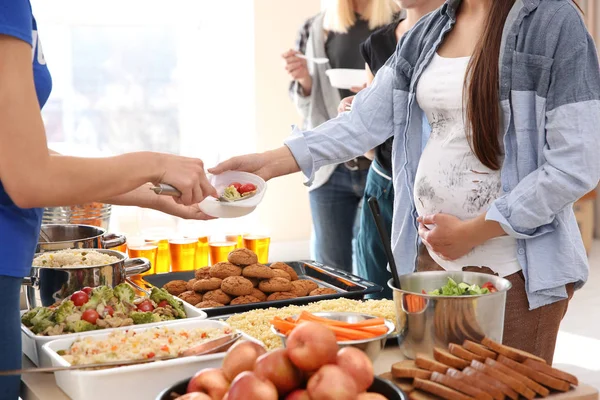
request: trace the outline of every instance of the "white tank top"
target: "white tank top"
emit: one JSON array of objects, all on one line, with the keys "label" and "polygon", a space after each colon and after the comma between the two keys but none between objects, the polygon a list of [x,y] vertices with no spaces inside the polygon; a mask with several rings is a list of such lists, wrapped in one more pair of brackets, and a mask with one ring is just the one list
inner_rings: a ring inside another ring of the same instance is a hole
[{"label": "white tank top", "polygon": [[[463,98],[463,90],[466,71],[470,58],[445,58],[435,54],[433,60],[423,73],[418,84],[416,92],[419,105],[426,114],[431,128],[431,134],[419,162],[415,180],[414,197],[417,212],[420,216],[438,213],[451,214],[463,220],[473,218],[487,211],[492,202],[502,194],[501,190],[500,171],[491,170],[481,163],[471,149],[466,135],[465,124],[466,119]],[[454,261],[446,261],[430,251],[433,259],[446,270],[460,270],[465,266],[486,266],[503,277],[521,270],[517,257],[516,240],[508,235],[492,239],[475,248],[468,254]]]}]

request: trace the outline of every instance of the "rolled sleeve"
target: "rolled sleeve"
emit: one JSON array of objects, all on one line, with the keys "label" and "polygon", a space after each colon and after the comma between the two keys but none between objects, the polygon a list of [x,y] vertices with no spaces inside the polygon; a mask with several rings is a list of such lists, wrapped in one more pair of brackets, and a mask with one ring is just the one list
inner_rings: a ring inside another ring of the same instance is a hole
[{"label": "rolled sleeve", "polygon": [[306,141],[301,131],[295,126],[290,136],[284,143],[291,151],[302,172],[308,179],[305,185],[310,186],[310,185],[314,179],[315,168],[313,159]]},{"label": "rolled sleeve", "polygon": [[554,231],[557,223],[555,220],[551,223],[534,229],[518,226],[513,227],[509,221],[510,213],[506,199],[500,199],[492,204],[485,217],[486,221],[495,221],[499,223],[503,229],[508,235],[517,239],[529,239]]}]

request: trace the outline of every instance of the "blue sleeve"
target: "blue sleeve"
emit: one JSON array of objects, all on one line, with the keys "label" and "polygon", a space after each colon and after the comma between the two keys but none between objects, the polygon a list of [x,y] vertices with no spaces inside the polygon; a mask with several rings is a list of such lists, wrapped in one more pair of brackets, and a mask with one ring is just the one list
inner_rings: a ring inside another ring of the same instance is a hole
[{"label": "blue sleeve", "polygon": [[29,0],[0,0],[0,34],[16,37],[32,45],[32,12]]}]

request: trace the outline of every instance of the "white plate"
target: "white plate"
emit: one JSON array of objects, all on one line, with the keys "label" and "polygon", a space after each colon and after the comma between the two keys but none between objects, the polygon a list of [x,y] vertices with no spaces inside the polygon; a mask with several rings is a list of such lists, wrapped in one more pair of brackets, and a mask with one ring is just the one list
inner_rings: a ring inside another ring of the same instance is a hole
[{"label": "white plate", "polygon": [[[73,339],[77,337],[84,336],[93,335],[106,332],[109,333],[116,330],[132,329],[132,326],[117,328],[110,328],[99,331],[91,331],[79,333],[74,333],[56,336],[40,336],[35,334],[28,328],[25,325],[21,324],[22,349],[24,354],[37,366],[42,367],[47,367],[51,366],[50,358],[42,350],[43,345],[52,341],[59,339]],[[187,315],[187,319],[183,320],[164,321],[150,324],[138,325],[134,327],[149,327],[169,325],[189,320],[204,320],[208,316],[205,312],[183,301],[182,301]]]},{"label": "white plate", "polygon": [[367,79],[367,75],[364,69],[330,69],[326,71],[326,73],[330,80],[331,85],[335,88],[342,89],[350,89],[353,87],[361,87],[366,83]]},{"label": "white plate", "polygon": [[[216,368],[221,366],[225,353],[220,353],[203,356],[184,358],[102,370],[80,371],[65,371],[55,373],[55,378],[58,386],[73,400],[139,399],[153,399],[166,387],[170,386],[179,381],[190,377],[200,370],[206,368]],[[71,365],[63,358],[56,351],[67,349],[74,342],[75,338],[62,338],[43,345],[43,350],[51,360],[53,366],[67,366]],[[229,326],[219,321],[203,320],[190,320],[170,325],[173,329],[220,328]],[[108,336],[108,332],[96,333],[95,337],[102,340]],[[152,328],[146,327],[132,329],[138,333]],[[242,333],[244,339],[262,343],[257,340]]]},{"label": "white plate", "polygon": [[234,171],[228,171],[221,174],[211,176],[210,181],[220,195],[232,182],[238,182],[242,184],[249,183],[256,185],[257,191],[255,195],[243,200],[232,202],[222,202],[212,197],[208,197],[199,204],[199,209],[209,216],[220,218],[236,218],[244,216],[254,211],[263,198],[267,186],[265,181],[260,177],[250,173]]}]

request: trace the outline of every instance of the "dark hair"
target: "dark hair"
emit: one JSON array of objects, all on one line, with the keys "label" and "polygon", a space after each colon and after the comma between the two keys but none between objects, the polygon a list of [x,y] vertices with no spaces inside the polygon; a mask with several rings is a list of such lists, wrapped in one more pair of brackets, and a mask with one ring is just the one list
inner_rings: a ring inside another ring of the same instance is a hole
[{"label": "dark hair", "polygon": [[[466,108],[466,117],[471,124],[467,124],[471,149],[484,165],[493,170],[498,170],[501,166],[499,159],[501,152],[500,139],[499,76],[499,58],[502,35],[505,21],[516,0],[495,0],[491,2],[491,6],[483,34],[476,47],[467,69],[467,75],[470,79],[465,80]],[[575,6],[582,12],[578,4],[574,2]]]}]

